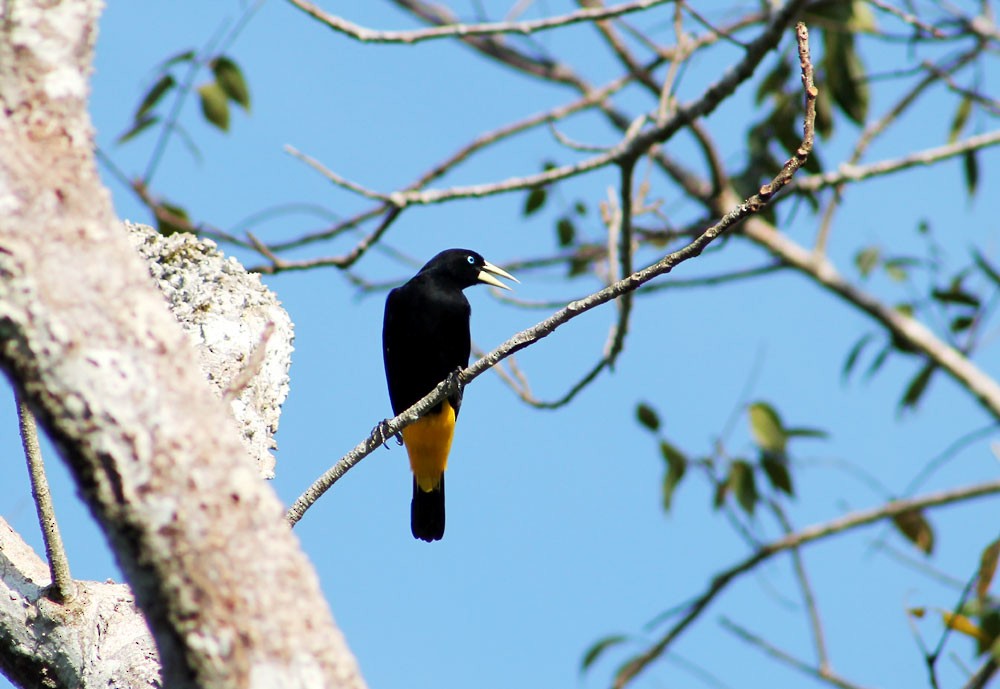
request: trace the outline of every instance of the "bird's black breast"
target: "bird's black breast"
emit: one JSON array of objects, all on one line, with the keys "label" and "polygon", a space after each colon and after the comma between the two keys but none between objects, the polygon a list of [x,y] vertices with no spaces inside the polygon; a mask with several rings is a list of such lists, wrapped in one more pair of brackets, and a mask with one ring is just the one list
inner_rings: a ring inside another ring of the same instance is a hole
[{"label": "bird's black breast", "polygon": [[[457,368],[467,366],[471,350],[470,333],[470,305],[460,288],[441,284],[425,275],[419,274],[404,285],[391,291],[386,302],[383,327],[383,355],[391,403],[395,415],[400,413],[423,397]],[[460,395],[448,398],[457,414],[461,403]]]}]

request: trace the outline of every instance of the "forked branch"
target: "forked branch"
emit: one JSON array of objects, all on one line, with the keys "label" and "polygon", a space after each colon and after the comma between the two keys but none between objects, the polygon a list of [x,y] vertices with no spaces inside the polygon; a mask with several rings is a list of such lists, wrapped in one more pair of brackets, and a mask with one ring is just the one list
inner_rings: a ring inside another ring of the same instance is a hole
[{"label": "forked branch", "polygon": [[[634,291],[651,280],[670,271],[676,266],[701,254],[710,243],[743,220],[764,208],[779,190],[788,184],[797,170],[806,162],[814,141],[815,103],[818,92],[814,84],[812,66],[809,55],[808,30],[801,22],[796,28],[805,97],[805,117],[801,145],[776,176],[756,193],[738,205],[686,246],[644,269],[637,271],[583,299],[570,303],[543,321],[517,334],[461,372],[460,377],[462,384],[467,384],[502,360],[542,339],[577,316]],[[435,406],[449,393],[449,381],[443,381],[433,391],[401,414],[376,426],[370,435],[343,457],[309,487],[288,510],[286,518],[291,525],[297,523],[309,507],[346,472],[383,443]]]}]

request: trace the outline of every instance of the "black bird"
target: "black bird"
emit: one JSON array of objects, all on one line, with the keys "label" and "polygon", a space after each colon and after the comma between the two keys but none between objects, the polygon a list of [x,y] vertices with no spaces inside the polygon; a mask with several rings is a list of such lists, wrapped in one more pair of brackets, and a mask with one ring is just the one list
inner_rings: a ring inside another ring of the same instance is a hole
[{"label": "black bird", "polygon": [[[437,254],[409,281],[389,293],[386,302],[383,327],[383,358],[393,414],[401,413],[425,396],[457,369],[468,367],[471,349],[470,328],[471,307],[462,290],[479,282],[510,290],[496,275],[518,282],[512,275],[488,262],[479,253],[464,249],[450,249]],[[413,496],[411,504],[411,530],[414,537],[429,542],[442,539],[445,525],[444,475],[462,395],[458,391],[401,432],[413,474]]]}]

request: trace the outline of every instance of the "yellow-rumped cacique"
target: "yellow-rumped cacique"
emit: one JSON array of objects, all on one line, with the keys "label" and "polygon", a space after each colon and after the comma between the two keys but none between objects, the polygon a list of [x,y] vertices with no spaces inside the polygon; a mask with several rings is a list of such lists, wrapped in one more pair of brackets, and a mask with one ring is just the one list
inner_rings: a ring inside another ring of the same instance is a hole
[{"label": "yellow-rumped cacique", "polygon": [[[425,396],[457,370],[468,366],[471,348],[470,325],[471,307],[463,292],[465,288],[482,283],[509,290],[495,275],[518,282],[512,275],[485,260],[479,253],[464,249],[449,249],[438,254],[425,264],[413,278],[389,293],[386,301],[383,325],[383,358],[392,410],[397,416]],[[413,495],[411,505],[411,531],[415,538],[429,542],[442,539],[445,526],[445,502],[444,477],[456,420],[461,406],[462,394],[460,389],[401,432],[413,475]]]}]

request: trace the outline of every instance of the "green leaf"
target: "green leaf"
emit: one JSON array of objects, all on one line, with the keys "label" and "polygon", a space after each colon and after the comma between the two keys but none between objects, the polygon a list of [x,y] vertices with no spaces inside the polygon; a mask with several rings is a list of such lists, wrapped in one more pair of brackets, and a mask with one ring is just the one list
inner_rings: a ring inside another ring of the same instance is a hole
[{"label": "green leaf", "polygon": [[790,63],[783,55],[778,61],[774,68],[762,79],[757,89],[755,96],[755,101],[758,106],[770,95],[783,93],[784,86],[791,76],[792,70]]},{"label": "green leaf", "polygon": [[146,93],[135,114],[134,118],[137,122],[142,119],[144,115],[158,103],[166,93],[176,85],[174,77],[169,73],[163,75]]},{"label": "green leaf", "polygon": [[973,249],[973,258],[976,265],[997,287],[1000,287],[1000,273],[990,264],[982,253],[977,249]]},{"label": "green leaf", "polygon": [[871,246],[860,250],[856,253],[854,261],[857,268],[860,274],[863,278],[867,278],[878,264],[880,260],[881,253],[879,248],[875,246]]},{"label": "green leaf", "polygon": [[661,454],[667,463],[668,467],[662,486],[662,498],[664,510],[669,511],[671,506],[673,493],[686,473],[688,461],[685,455],[678,449],[666,440],[662,440],[660,444]]},{"label": "green leaf", "polygon": [[900,402],[900,409],[915,408],[926,390],[928,384],[936,368],[936,364],[932,362],[928,362],[921,369],[908,385]]},{"label": "green leaf", "polygon": [[834,30],[825,30],[824,35],[825,52],[823,60],[828,88],[836,105],[856,124],[863,125],[866,119],[869,103],[869,89],[863,64],[856,50],[853,34]]},{"label": "green leaf", "polygon": [[934,299],[942,303],[966,305],[975,308],[979,308],[981,301],[977,296],[963,290],[960,285],[953,285],[950,289],[946,290],[936,289],[932,290],[931,295]]},{"label": "green leaf", "polygon": [[829,433],[823,429],[807,427],[794,427],[785,429],[786,436],[789,438],[798,437],[804,438],[825,439],[829,437]]},{"label": "green leaf", "polygon": [[573,221],[568,217],[564,216],[558,220],[556,227],[557,231],[558,243],[560,247],[566,247],[572,244],[575,238],[576,231]]},{"label": "green leaf", "polygon": [[847,22],[847,29],[854,33],[872,33],[877,32],[877,26],[874,15],[869,4],[866,0],[853,0],[851,4],[851,10],[849,18]]},{"label": "green leaf", "polygon": [[883,265],[885,271],[889,278],[896,282],[905,282],[908,277],[908,273],[905,268],[900,265],[886,261]]},{"label": "green leaf", "polygon": [[196,55],[195,51],[190,49],[178,53],[164,60],[159,66],[160,71],[163,71],[177,64],[184,62],[189,62],[195,59]]},{"label": "green leaf", "polygon": [[972,111],[973,99],[967,94],[960,102],[953,117],[949,132],[948,141],[950,144],[956,142],[961,133],[968,121]]},{"label": "green leaf", "polygon": [[752,466],[744,460],[735,460],[730,467],[728,483],[742,509],[749,515],[752,515],[759,496],[757,490]]},{"label": "green leaf", "polygon": [[619,645],[627,641],[628,637],[624,635],[617,634],[607,636],[594,643],[586,652],[581,662],[581,673],[587,671],[598,659],[605,651],[614,646]]},{"label": "green leaf", "polygon": [[249,90],[241,70],[235,62],[227,57],[221,56],[214,59],[210,64],[217,83],[229,99],[238,104],[247,112],[250,108],[250,97]]},{"label": "green leaf", "polygon": [[587,213],[587,208],[586,204],[582,201],[577,200],[574,205],[574,211],[577,215],[581,217],[585,217]]},{"label": "green leaf", "polygon": [[832,135],[834,128],[834,122],[832,106],[832,99],[829,88],[820,88],[816,100],[816,107],[815,128],[822,138],[827,139]]},{"label": "green leaf", "polygon": [[656,411],[650,406],[645,403],[638,403],[636,410],[636,414],[638,422],[647,429],[654,432],[658,431],[661,425],[659,417]]},{"label": "green leaf", "polygon": [[568,277],[574,277],[587,274],[590,272],[590,259],[580,255],[576,255],[571,258],[569,264]]},{"label": "green leaf", "polygon": [[1000,608],[995,608],[981,616],[979,627],[983,634],[983,636],[977,644],[977,653],[981,655],[987,652],[991,653],[995,659],[1000,660]]},{"label": "green leaf", "polygon": [[869,365],[864,374],[865,379],[870,379],[880,369],[887,359],[893,348],[891,344],[883,347]]},{"label": "green leaf", "polygon": [[787,461],[775,456],[770,453],[761,453],[760,464],[773,488],[794,497],[794,493],[791,476],[789,470]]},{"label": "green leaf", "polygon": [[916,258],[907,256],[896,256],[898,257],[889,258],[883,261],[883,268],[888,276],[895,281],[900,282],[904,282],[909,276],[909,268],[921,265],[922,261]]},{"label": "green leaf", "polygon": [[979,176],[979,171],[977,155],[975,150],[967,150],[963,156],[963,168],[967,190],[969,197],[974,197],[978,186]]},{"label": "green leaf", "polygon": [[538,211],[545,203],[547,199],[547,189],[543,186],[532,188],[527,196],[522,214],[527,217]]},{"label": "green leaf", "polygon": [[[782,94],[777,97],[778,103],[774,111],[767,121],[771,132],[789,156],[794,156],[801,145],[802,139],[799,108],[794,97],[787,94]],[[814,151],[805,162],[805,169],[813,173],[818,173],[822,171],[821,161]]]},{"label": "green leaf", "polygon": [[144,131],[158,122],[160,118],[157,116],[147,114],[133,122],[132,126],[118,137],[115,142],[117,144],[122,144],[134,138]]},{"label": "green leaf", "polygon": [[997,570],[1000,559],[1000,539],[996,539],[982,551],[980,565],[976,583],[976,593],[979,599],[985,599]]},{"label": "green leaf", "polygon": [[767,452],[781,454],[785,452],[787,441],[787,434],[782,424],[780,417],[774,408],[765,402],[755,402],[749,406],[749,414],[752,434],[759,448]]},{"label": "green leaf", "polygon": [[213,125],[224,131],[228,131],[230,116],[227,97],[225,93],[217,82],[213,81],[202,85],[198,88],[201,104],[202,112],[206,120]]},{"label": "green leaf", "polygon": [[160,234],[167,236],[180,232],[188,232],[190,227],[190,221],[188,213],[184,208],[168,202],[161,202],[154,210],[157,223],[157,229]]},{"label": "green leaf", "polygon": [[729,490],[729,485],[728,481],[720,481],[715,485],[715,489],[713,501],[713,508],[717,510],[724,504],[726,496]]},{"label": "green leaf", "polygon": [[952,333],[958,333],[969,329],[975,321],[974,316],[962,315],[954,318],[951,322],[949,327]]},{"label": "green leaf", "polygon": [[846,380],[850,375],[860,356],[866,346],[874,339],[874,335],[870,333],[860,338],[853,346],[846,357],[842,370],[842,379]]},{"label": "green leaf", "polygon": [[932,527],[920,510],[911,509],[900,513],[893,517],[893,522],[899,532],[910,542],[927,555],[933,553],[934,541],[934,535]]}]

